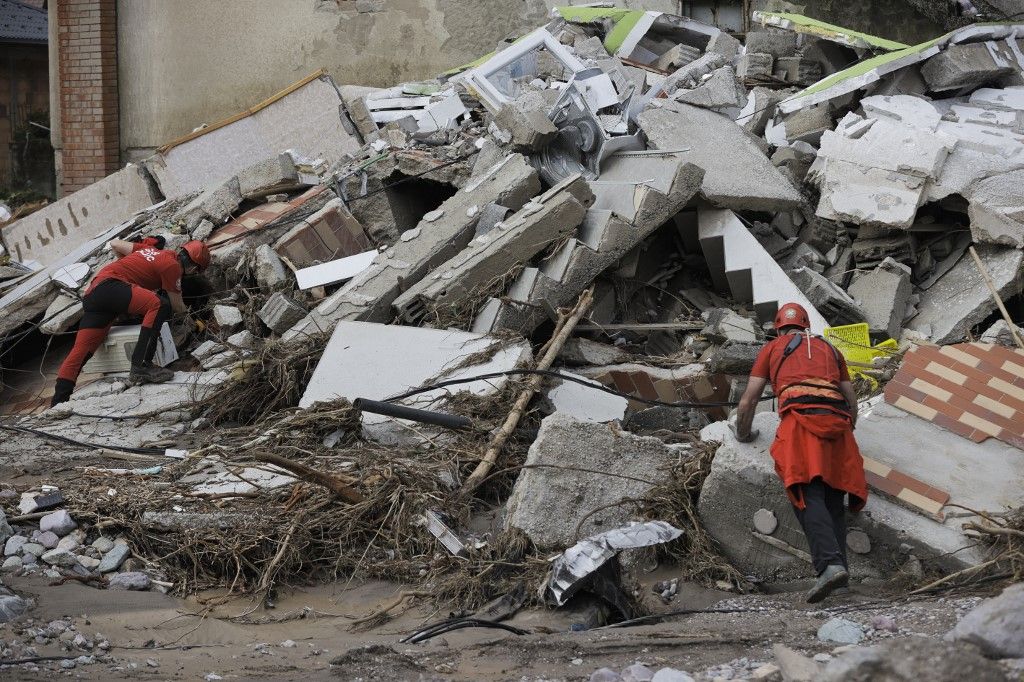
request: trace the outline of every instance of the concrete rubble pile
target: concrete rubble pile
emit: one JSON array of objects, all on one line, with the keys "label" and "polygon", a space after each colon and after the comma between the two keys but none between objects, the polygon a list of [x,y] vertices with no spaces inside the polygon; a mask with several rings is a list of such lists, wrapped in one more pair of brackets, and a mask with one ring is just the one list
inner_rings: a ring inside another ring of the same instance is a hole
[{"label": "concrete rubble pile", "polygon": [[[757,13],[743,42],[711,25],[662,13],[595,7],[565,7],[545,25],[472,64],[430,80],[381,89],[337,84],[316,73],[253,114],[169,144],[151,157],[3,229],[4,248],[16,265],[0,283],[0,333],[13,343],[35,323],[51,336],[72,331],[82,314],[79,297],[91,276],[114,256],[103,247],[112,238],[166,237],[168,249],[192,239],[206,240],[215,258],[205,280],[184,281],[184,294],[206,331],[171,327],[180,355],[169,384],[129,386],[118,348],[101,350],[72,401],[31,418],[34,426],[56,436],[137,447],[217,443],[204,399],[252,372],[268,350],[315,348],[292,408],[359,399],[452,416],[470,401],[503,400],[523,386],[512,372],[536,367],[562,311],[592,290],[593,303],[560,354],[530,410],[541,422],[494,531],[520,531],[540,550],[561,552],[586,536],[642,519],[623,500],[643,498],[704,447],[718,448],[698,503],[701,520],[732,565],[756,580],[795,578],[808,572],[806,547],[772,467],[767,440],[738,444],[725,424],[780,304],[793,300],[808,308],[813,333],[828,335],[850,361],[868,411],[856,429],[871,475],[872,499],[850,534],[856,574],[885,579],[914,561],[945,572],[983,563],[987,556],[944,505],[990,510],[1024,505],[1018,473],[1023,465],[1024,358],[1006,322],[982,336],[1001,317],[987,280],[1012,314],[1021,313],[1024,254],[1024,24],[970,25],[919,46],[907,46],[792,15]],[[84,575],[121,570],[128,546],[91,530],[46,531],[21,527],[6,540],[4,571],[59,565]],[[452,432],[409,411],[384,415],[365,409],[354,437],[376,445],[438,451]],[[219,497],[279,488],[299,480],[281,469],[264,482],[217,465],[193,481]],[[253,127],[251,147],[233,149],[232,126]],[[764,401],[754,424],[772,434],[777,420]],[[992,368],[994,380],[968,396],[965,381]],[[468,471],[455,465],[445,485],[459,489]]]}]

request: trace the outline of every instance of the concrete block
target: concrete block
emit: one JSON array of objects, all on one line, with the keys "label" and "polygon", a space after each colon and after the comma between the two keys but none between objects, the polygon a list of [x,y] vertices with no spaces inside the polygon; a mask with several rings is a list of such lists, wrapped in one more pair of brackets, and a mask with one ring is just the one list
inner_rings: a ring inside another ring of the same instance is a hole
[{"label": "concrete block", "polygon": [[43,320],[38,329],[45,334],[55,335],[68,331],[80,321],[84,313],[84,309],[80,300],[62,292],[56,297],[43,314]]},{"label": "concrete block", "polygon": [[[494,347],[496,339],[483,335],[457,331],[346,321],[338,324],[300,402],[300,407],[306,408],[317,402],[345,398],[352,400],[359,397],[381,400],[440,378],[451,379],[511,369],[532,356],[526,342],[505,344],[490,356],[467,366],[461,366],[471,356],[477,356]],[[423,409],[437,409],[442,400],[450,395],[445,388],[418,394],[403,403]],[[481,380],[461,385],[459,389],[477,395],[488,395],[500,389],[503,380]],[[377,415],[363,414],[363,425],[368,428],[407,423]]]},{"label": "concrete block", "polygon": [[404,233],[395,244],[377,257],[372,265],[318,305],[314,311],[285,334],[285,340],[320,332],[330,332],[339,320],[385,321],[391,317],[391,305],[403,289],[419,281],[431,270],[463,249],[473,237],[480,207],[493,202],[517,210],[541,190],[537,173],[522,155],[513,154],[476,175],[458,192],[442,204],[432,218],[425,217],[417,227]]},{"label": "concrete block", "polygon": [[747,132],[759,137],[764,134],[767,123],[775,115],[775,106],[785,96],[785,92],[758,86],[750,90],[746,104],[737,116],[736,123],[743,127]]},{"label": "concrete block", "polygon": [[998,63],[993,56],[989,43],[977,42],[972,43],[948,45],[943,51],[927,60],[921,67],[921,74],[931,91],[940,92],[968,88],[975,88],[1014,71],[1009,63]]},{"label": "concrete block", "polygon": [[748,53],[759,53],[768,54],[775,58],[795,56],[797,52],[797,33],[790,31],[765,30],[748,32],[745,37],[745,48]]},{"label": "concrete block", "polygon": [[[620,526],[633,519],[630,505],[613,505],[619,500],[642,497],[650,488],[661,482],[665,469],[678,459],[679,450],[653,437],[641,437],[604,425],[578,421],[567,415],[557,413],[544,419],[538,437],[531,446],[526,461],[527,466],[545,464],[566,467],[576,467],[613,474],[623,474],[623,478],[602,474],[553,468],[523,469],[507,504],[505,527],[521,529],[537,546],[546,549],[560,549],[570,546],[583,537]],[[586,517],[577,536],[575,527]]]},{"label": "concrete block", "polygon": [[197,228],[206,219],[217,225],[222,225],[237,209],[242,200],[237,179],[233,177],[219,183],[212,184],[187,204],[175,216],[184,222],[187,230],[191,231]]},{"label": "concrete block", "polygon": [[922,97],[907,95],[897,95],[885,96],[874,95],[861,99],[860,104],[867,119],[888,119],[908,126],[934,132],[938,127],[942,114],[931,101]]},{"label": "concrete block", "polygon": [[812,145],[817,145],[825,131],[830,131],[834,124],[828,108],[824,106],[818,106],[799,110],[786,116],[783,120],[786,139],[791,143],[798,141],[806,142]]},{"label": "concrete block", "polygon": [[740,56],[737,66],[737,75],[741,78],[767,78],[772,76],[773,58],[770,54],[750,52],[749,51]]},{"label": "concrete block", "polygon": [[222,305],[215,305],[213,309],[213,316],[222,331],[228,332],[232,332],[243,324],[243,318],[241,313],[237,307]]},{"label": "concrete block", "polygon": [[1017,249],[1024,248],[1024,199],[1019,191],[1024,181],[1024,170],[1016,170],[983,179],[973,185],[968,196],[969,202],[968,210],[972,236],[976,242],[1006,245]]},{"label": "concrete block", "polygon": [[709,109],[742,108],[746,103],[746,91],[739,86],[735,72],[731,66],[724,66],[715,70],[695,88],[691,90],[677,90],[673,97],[677,101]]},{"label": "concrete block", "polygon": [[[808,551],[806,540],[795,517],[768,450],[779,422],[777,414],[765,412],[755,415],[753,427],[761,433],[755,442],[747,444],[737,443],[724,421],[713,424],[701,431],[702,440],[721,442],[699,498],[698,510],[707,530],[718,542],[733,565],[746,573],[782,578],[809,577],[814,571],[808,563],[753,536],[753,515],[763,508],[772,511],[779,520],[779,527],[772,536],[802,551]],[[944,523],[909,510],[869,490],[867,506],[858,517],[858,527],[868,534],[875,549],[868,555],[849,553],[852,572],[862,575],[888,575],[897,569],[897,550],[901,544],[909,544],[918,557],[934,561],[945,570],[958,570],[982,561],[985,553],[974,546],[958,527],[963,520],[950,519]],[[931,456],[925,461],[916,456],[915,446],[931,451],[934,443],[952,456],[951,463],[961,458],[954,454],[959,443],[941,435],[933,425],[919,420],[911,420],[898,410],[880,404],[870,415],[859,420],[856,435],[863,453],[940,488],[951,481],[943,477],[947,472],[954,475],[969,474],[942,467],[943,476],[918,472],[931,466]],[[912,430],[903,431],[902,423],[918,421],[932,431],[929,441],[919,443]],[[954,490],[967,492],[966,487],[957,486]],[[891,412],[903,415],[894,419]],[[973,493],[982,496],[986,494],[978,490]],[[879,410],[885,417],[875,416]]]},{"label": "concrete block", "polygon": [[704,76],[723,66],[726,60],[721,55],[714,53],[707,53],[698,59],[678,69],[667,77],[662,86],[664,91],[670,95],[679,89],[696,87]]},{"label": "concrete block", "polygon": [[[970,329],[984,321],[996,308],[988,289],[980,282],[978,271],[970,255],[963,255],[955,265],[926,290],[922,292],[917,314],[907,326],[939,344],[947,344],[961,341]],[[1022,292],[1021,268],[1024,264],[1024,254],[1019,250],[980,244],[976,250],[995,283],[996,289],[1005,300]]]},{"label": "concrete block", "polygon": [[724,31],[720,31],[710,38],[705,51],[709,53],[716,53],[720,55],[728,62],[732,62],[740,52],[743,47],[742,43],[731,35]]},{"label": "concrete block", "polygon": [[761,349],[761,343],[747,343],[730,341],[721,346],[713,349],[707,358],[707,368],[709,372],[716,374],[724,374],[740,376],[749,374]]},{"label": "concrete block", "polygon": [[247,167],[288,150],[293,150],[300,156],[312,159],[321,159],[329,166],[358,149],[359,141],[346,127],[346,119],[341,97],[332,80],[327,75],[321,75],[273,97],[226,125],[214,126],[170,144],[145,162],[147,168],[157,180],[161,191],[168,198],[178,197],[228,180]]},{"label": "concrete block", "polygon": [[660,108],[647,110],[638,117],[638,122],[653,149],[690,149],[673,157],[693,164],[705,170],[701,191],[708,200],[717,205],[737,209],[776,211],[796,206],[802,200],[799,192],[770,162],[758,145],[754,138],[731,120],[714,112],[681,103],[669,103]]},{"label": "concrete block", "polygon": [[[1011,332],[1010,326],[1003,319],[999,319],[981,335],[980,342],[1000,345],[1013,348],[1016,347],[1016,343]],[[1024,331],[1017,327],[1017,333],[1024,338]]]},{"label": "concrete block", "polygon": [[702,317],[707,323],[701,334],[714,343],[723,343],[727,341],[734,341],[746,343],[757,342],[763,336],[757,324],[752,319],[742,316],[727,308],[714,308],[703,313]]},{"label": "concrete block", "polygon": [[65,256],[111,228],[130,219],[135,213],[149,207],[159,199],[144,171],[132,163],[126,167],[87,187],[60,199],[25,217],[3,227],[4,239],[12,259],[21,263],[35,261],[45,266],[57,263]]},{"label": "concrete block", "polygon": [[796,84],[811,84],[821,79],[822,72],[820,64],[800,56],[778,57],[773,65],[775,73],[782,72],[785,82]]},{"label": "concrete block", "polygon": [[[884,225],[899,228],[909,228],[914,222],[917,210],[923,202],[927,179],[882,169],[829,159],[822,165],[826,169],[823,175],[816,175],[815,170],[818,164],[813,164],[807,178],[818,177],[821,193],[815,215],[829,220],[850,222],[861,225]],[[824,156],[819,156],[819,160],[825,160]],[[822,139],[829,135],[827,131]]]},{"label": "concrete block", "polygon": [[417,323],[427,315],[453,309],[486,295],[486,290],[520,263],[528,261],[548,245],[568,235],[582,222],[589,206],[593,203],[594,195],[581,176],[576,175],[529,202],[521,209],[489,233],[475,238],[464,250],[396,298],[394,308],[407,321]]},{"label": "concrete block", "polygon": [[[579,421],[597,423],[621,420],[625,415],[629,402],[626,398],[587,387],[573,381],[557,381],[557,385],[548,391],[547,396],[556,412],[569,416]],[[584,381],[588,381],[581,376],[564,371],[561,373],[570,375]],[[602,386],[597,382],[592,380],[593,385]]]},{"label": "concrete block", "polygon": [[286,285],[289,281],[287,270],[275,251],[268,244],[263,244],[254,251],[252,259],[253,274],[259,287],[266,291],[273,291]]},{"label": "concrete block", "polygon": [[270,297],[258,313],[258,317],[273,331],[278,334],[283,334],[308,313],[304,307],[282,292],[278,292]]},{"label": "concrete block", "polygon": [[1024,584],[1019,583],[1005,588],[999,595],[983,602],[966,614],[946,636],[945,640],[967,642],[980,648],[985,655],[994,658],[1024,658]]},{"label": "concrete block", "polygon": [[239,186],[239,190],[243,198],[252,200],[259,199],[275,193],[291,191],[309,186],[314,183],[302,180],[292,158],[287,152],[263,160],[240,170],[237,175]]},{"label": "concrete block", "polygon": [[591,36],[581,40],[577,39],[573,47],[577,57],[581,59],[602,60],[610,57],[601,38],[597,36]]},{"label": "concrete block", "polygon": [[875,270],[861,276],[854,281],[848,289],[849,296],[855,300],[864,314],[864,321],[867,321],[873,334],[885,334],[892,339],[899,339],[908,301],[914,290],[910,280],[910,269],[888,257]]},{"label": "concrete block", "polygon": [[662,71],[672,72],[677,70],[682,67],[695,61],[701,56],[701,50],[690,45],[678,44],[660,56],[652,66]]},{"label": "concrete block", "polygon": [[550,105],[539,93],[529,92],[504,104],[495,118],[495,123],[512,136],[511,142],[516,151],[537,151],[551,142],[558,133],[558,129],[546,115]]},{"label": "concrete block", "polygon": [[834,326],[863,322],[865,318],[865,313],[851,296],[839,286],[824,276],[806,267],[794,270],[789,273],[791,280],[807,297],[817,310]]}]

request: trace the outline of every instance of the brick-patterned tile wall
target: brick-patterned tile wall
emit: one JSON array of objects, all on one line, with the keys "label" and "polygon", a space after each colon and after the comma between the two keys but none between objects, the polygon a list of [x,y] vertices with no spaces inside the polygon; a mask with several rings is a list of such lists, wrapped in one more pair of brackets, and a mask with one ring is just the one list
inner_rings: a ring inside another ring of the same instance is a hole
[{"label": "brick-patterned tile wall", "polygon": [[57,0],[58,71],[62,142],[60,187],[64,196],[101,179],[119,168],[119,102],[118,97],[116,0]]},{"label": "brick-patterned tile wall", "polygon": [[919,347],[907,353],[902,366],[885,390],[886,402],[978,443],[992,436],[1024,450],[1024,351],[991,344],[966,343],[940,347]]}]

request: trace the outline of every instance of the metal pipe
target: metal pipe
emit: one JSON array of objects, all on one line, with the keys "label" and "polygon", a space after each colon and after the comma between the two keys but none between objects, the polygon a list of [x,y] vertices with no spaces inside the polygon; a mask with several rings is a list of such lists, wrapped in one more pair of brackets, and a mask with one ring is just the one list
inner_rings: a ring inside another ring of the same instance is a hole
[{"label": "metal pipe", "polygon": [[467,417],[413,408],[401,405],[362,398],[358,398],[353,401],[353,407],[360,411],[429,424],[457,430],[466,430],[473,427],[473,421]]}]

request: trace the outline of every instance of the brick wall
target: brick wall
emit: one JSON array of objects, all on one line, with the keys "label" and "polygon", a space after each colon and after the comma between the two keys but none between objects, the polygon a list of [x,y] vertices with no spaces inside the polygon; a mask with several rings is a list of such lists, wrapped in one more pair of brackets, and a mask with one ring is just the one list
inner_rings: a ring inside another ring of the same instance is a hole
[{"label": "brick wall", "polygon": [[56,0],[61,139],[63,145],[60,162],[59,181],[62,195],[70,194],[119,169],[119,108],[117,74],[117,41],[116,0]]}]

